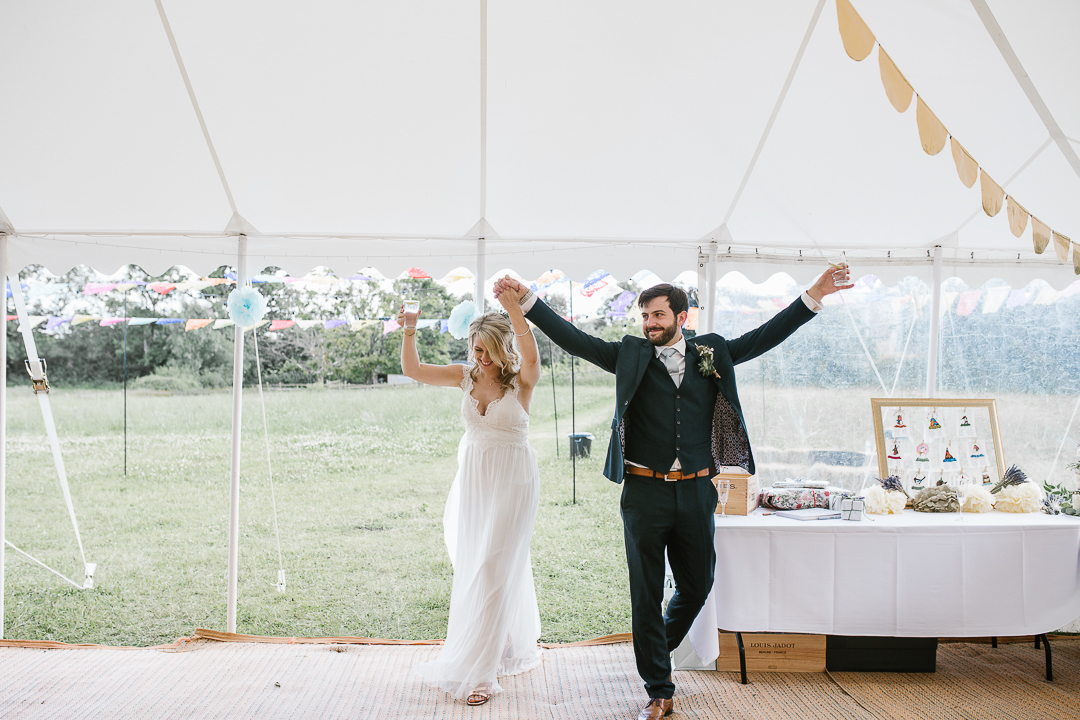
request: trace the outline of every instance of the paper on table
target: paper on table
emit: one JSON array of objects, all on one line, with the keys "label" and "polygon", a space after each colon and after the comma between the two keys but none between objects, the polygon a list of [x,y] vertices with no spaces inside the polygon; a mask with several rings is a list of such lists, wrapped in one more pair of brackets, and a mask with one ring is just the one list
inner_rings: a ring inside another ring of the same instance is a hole
[{"label": "paper on table", "polygon": [[841,519],[841,512],[822,508],[806,508],[795,510],[779,511],[774,514],[780,517],[804,521],[811,520],[818,520]]}]

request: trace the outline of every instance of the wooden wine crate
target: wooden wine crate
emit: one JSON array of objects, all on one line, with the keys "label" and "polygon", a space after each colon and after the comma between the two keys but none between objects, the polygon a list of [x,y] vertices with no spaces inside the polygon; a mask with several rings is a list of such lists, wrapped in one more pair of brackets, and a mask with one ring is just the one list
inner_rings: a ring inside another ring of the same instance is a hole
[{"label": "wooden wine crate", "polygon": [[[719,492],[721,483],[727,483],[730,489],[726,510],[726,514],[733,515],[747,515],[758,507],[760,491],[759,482],[755,476],[744,473],[719,473],[711,479]],[[721,514],[721,506],[719,502],[714,513]]]},{"label": "wooden wine crate", "polygon": [[[771,634],[743,633],[742,637],[746,658],[746,668],[748,672],[824,672],[826,668],[826,636],[809,634]],[[740,671],[740,659],[735,633],[719,632],[720,651],[716,666],[718,671]]]}]

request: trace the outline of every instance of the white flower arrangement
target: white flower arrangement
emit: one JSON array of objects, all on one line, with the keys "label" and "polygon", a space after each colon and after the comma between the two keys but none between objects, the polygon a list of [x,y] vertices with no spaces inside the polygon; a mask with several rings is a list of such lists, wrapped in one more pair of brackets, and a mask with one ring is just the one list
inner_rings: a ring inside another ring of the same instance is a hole
[{"label": "white flower arrangement", "polygon": [[965,502],[963,509],[964,512],[982,513],[987,512],[993,509],[995,498],[986,487],[978,486],[970,490],[970,493]]},{"label": "white flower arrangement", "polygon": [[874,485],[866,491],[864,497],[866,513],[875,514],[899,514],[903,512],[908,499],[903,493],[895,491],[887,491],[879,485]]},{"label": "white flower arrangement", "polygon": [[1005,512],[1022,513],[1028,513],[1040,511],[1043,504],[1043,492],[1036,484],[1028,482],[1016,485],[1011,485],[1004,488],[996,498],[995,509]]}]

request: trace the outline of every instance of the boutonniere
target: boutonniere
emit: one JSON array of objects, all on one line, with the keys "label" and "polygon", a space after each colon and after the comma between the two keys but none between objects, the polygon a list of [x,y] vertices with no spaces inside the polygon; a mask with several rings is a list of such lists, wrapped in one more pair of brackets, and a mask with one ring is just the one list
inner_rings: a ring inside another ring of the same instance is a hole
[{"label": "boutonniere", "polygon": [[703,377],[713,376],[720,380],[720,376],[714,366],[714,350],[710,346],[695,344],[694,347],[700,355],[700,359],[698,365],[698,371]]}]

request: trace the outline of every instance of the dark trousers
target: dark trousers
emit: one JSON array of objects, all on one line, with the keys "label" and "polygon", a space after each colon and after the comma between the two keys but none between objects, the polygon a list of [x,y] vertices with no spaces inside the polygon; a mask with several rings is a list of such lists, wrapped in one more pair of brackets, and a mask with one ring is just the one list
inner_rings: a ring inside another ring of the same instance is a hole
[{"label": "dark trousers", "polygon": [[[714,514],[717,502],[717,492],[710,478],[698,478],[673,482],[627,474],[623,484],[621,503],[632,606],[632,632],[637,668],[650,697],[671,698],[674,692],[669,654],[681,643],[712,589],[716,557],[714,543]],[[677,590],[669,603],[666,613],[662,613],[665,572],[665,547]]]}]

